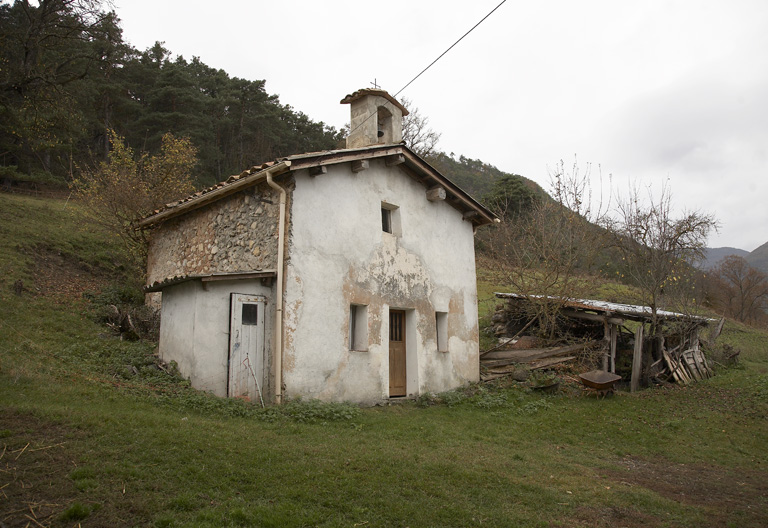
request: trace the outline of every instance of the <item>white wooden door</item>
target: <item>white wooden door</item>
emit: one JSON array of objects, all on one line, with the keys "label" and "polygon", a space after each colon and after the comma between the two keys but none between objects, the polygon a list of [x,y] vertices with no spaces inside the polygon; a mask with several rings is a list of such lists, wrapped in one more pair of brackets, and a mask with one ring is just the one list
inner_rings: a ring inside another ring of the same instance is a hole
[{"label": "white wooden door", "polygon": [[231,304],[230,341],[228,393],[229,397],[240,397],[259,402],[260,392],[264,386],[265,370],[265,331],[264,327],[266,299],[264,296],[231,293]]}]

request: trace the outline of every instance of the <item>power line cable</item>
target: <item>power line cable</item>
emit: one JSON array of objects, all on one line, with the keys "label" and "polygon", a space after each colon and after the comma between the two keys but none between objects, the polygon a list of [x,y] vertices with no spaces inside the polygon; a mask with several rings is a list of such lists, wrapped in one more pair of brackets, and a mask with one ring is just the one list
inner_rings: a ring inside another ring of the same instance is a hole
[{"label": "power line cable", "polygon": [[500,7],[508,0],[502,0],[497,6],[486,15],[470,29],[434,60],[402,88],[392,97],[396,97],[430,68],[476,28],[496,11]]},{"label": "power line cable", "polygon": [[[443,52],[404,86],[399,91],[394,94],[393,98],[395,98],[429,69],[445,55],[489,17],[508,0],[503,0],[478,22]],[[376,114],[371,114],[362,122],[353,129],[350,130],[350,134],[356,130]]]}]

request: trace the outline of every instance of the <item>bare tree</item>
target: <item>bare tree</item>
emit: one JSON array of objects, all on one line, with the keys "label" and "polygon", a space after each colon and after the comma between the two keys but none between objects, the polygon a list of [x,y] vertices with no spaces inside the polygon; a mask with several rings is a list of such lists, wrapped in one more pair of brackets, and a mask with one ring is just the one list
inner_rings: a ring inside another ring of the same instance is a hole
[{"label": "bare tree", "polygon": [[401,98],[400,103],[409,110],[409,114],[403,117],[403,140],[408,148],[421,157],[426,157],[434,152],[441,134],[428,127],[429,119],[421,115],[419,109],[413,106],[411,101],[406,98]]},{"label": "bare tree", "polygon": [[692,282],[693,264],[703,258],[703,254],[709,234],[719,226],[713,215],[697,211],[685,211],[678,216],[674,214],[669,187],[664,185],[658,198],[648,189],[645,197],[636,186],[626,198],[617,198],[617,204],[612,214],[604,218],[603,224],[607,229],[612,245],[622,257],[620,269],[640,289],[644,303],[650,307],[652,312],[651,335],[656,333],[658,326],[657,312],[665,305],[666,294],[685,287]]},{"label": "bare tree", "polygon": [[765,318],[765,309],[768,304],[768,275],[750,266],[744,258],[732,255],[723,259],[711,273],[716,282],[714,295],[720,308],[729,316],[743,322],[754,322]]},{"label": "bare tree", "polygon": [[586,196],[589,190],[590,166],[583,172],[575,162],[570,171],[566,170],[564,162],[560,161],[550,175],[551,196],[529,201],[526,209],[515,208],[515,214],[510,216],[504,207],[507,201],[499,199],[491,202],[502,222],[487,229],[479,238],[485,252],[494,261],[489,265],[499,273],[499,279],[510,286],[514,291],[533,300],[536,312],[529,315],[538,318],[543,337],[551,338],[555,334],[557,313],[568,299],[582,298],[595,288],[594,279],[585,280],[585,274],[602,247],[601,230],[589,222],[596,221],[596,213]]}]

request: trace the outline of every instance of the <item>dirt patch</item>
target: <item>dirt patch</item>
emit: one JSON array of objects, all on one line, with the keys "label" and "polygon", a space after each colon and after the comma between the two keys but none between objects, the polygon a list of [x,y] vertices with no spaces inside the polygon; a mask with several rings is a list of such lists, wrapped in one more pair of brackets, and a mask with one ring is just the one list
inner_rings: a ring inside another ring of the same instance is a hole
[{"label": "dirt patch", "polygon": [[133,503],[125,491],[125,484],[102,474],[99,467],[84,465],[75,452],[90,441],[85,432],[14,410],[4,409],[0,413],[0,528],[31,527],[70,527],[74,526],[105,527],[146,525],[149,521],[148,514],[143,505]]},{"label": "dirt patch", "polygon": [[24,287],[33,293],[51,298],[55,302],[62,304],[82,298],[83,293],[99,291],[107,285],[109,278],[105,272],[86,265],[74,258],[43,246],[38,246],[32,251],[33,263],[34,285],[30,288]]},{"label": "dirt patch", "polygon": [[[752,527],[768,527],[768,470],[744,469],[739,470],[712,465],[698,464],[677,464],[664,460],[651,460],[635,457],[626,457],[618,461],[618,470],[605,472],[603,476],[615,481],[620,485],[641,487],[646,488],[668,499],[687,505],[703,508],[709,520],[707,526],[724,528],[729,526]],[[641,526],[638,524],[619,522],[609,526]],[[643,526],[655,526],[654,522],[643,522]]]},{"label": "dirt patch", "polygon": [[642,513],[634,509],[614,506],[598,507],[588,507],[584,506],[577,509],[573,516],[565,523],[556,526],[564,528],[649,528],[660,526],[659,520],[651,516]]},{"label": "dirt patch", "polygon": [[5,410],[0,417],[0,508],[4,513],[0,514],[0,525],[9,527],[48,526],[57,521],[58,517],[77,497],[76,490],[71,480],[67,478],[67,473],[77,467],[77,461],[69,454],[68,444],[72,439],[64,427],[42,421],[31,416]]}]

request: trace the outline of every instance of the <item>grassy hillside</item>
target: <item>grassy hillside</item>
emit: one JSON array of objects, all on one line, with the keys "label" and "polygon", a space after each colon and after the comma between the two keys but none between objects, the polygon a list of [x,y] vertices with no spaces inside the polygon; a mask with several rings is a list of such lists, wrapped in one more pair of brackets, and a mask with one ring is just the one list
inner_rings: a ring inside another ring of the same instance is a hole
[{"label": "grassy hillside", "polygon": [[[697,386],[658,388],[602,400],[586,397],[564,376],[562,394],[549,396],[532,393],[521,384],[475,386],[437,398],[423,397],[417,402],[368,409],[298,402],[265,412],[244,402],[212,398],[189,388],[186,382],[156,367],[151,343],[119,341],[93,320],[93,307],[82,298],[82,292],[102,287],[120,272],[119,248],[103,236],[82,227],[72,203],[0,196],[0,436],[0,523],[6,526],[151,526],[158,527],[211,526],[347,526],[686,527],[715,526],[764,527],[768,519],[768,334],[728,324],[723,339],[741,350],[742,363]],[[485,310],[492,306],[491,291],[504,288],[490,272],[483,270],[479,286]],[[19,278],[25,283],[21,296],[15,294],[13,286]]]},{"label": "grassy hillside", "polygon": [[[482,201],[484,196],[491,191],[494,183],[510,173],[506,173],[493,166],[478,160],[474,160],[460,155],[458,159],[442,152],[438,152],[428,158],[427,161],[450,180],[475,198]],[[528,187],[537,194],[544,192],[538,184],[522,176],[516,176]]]}]

